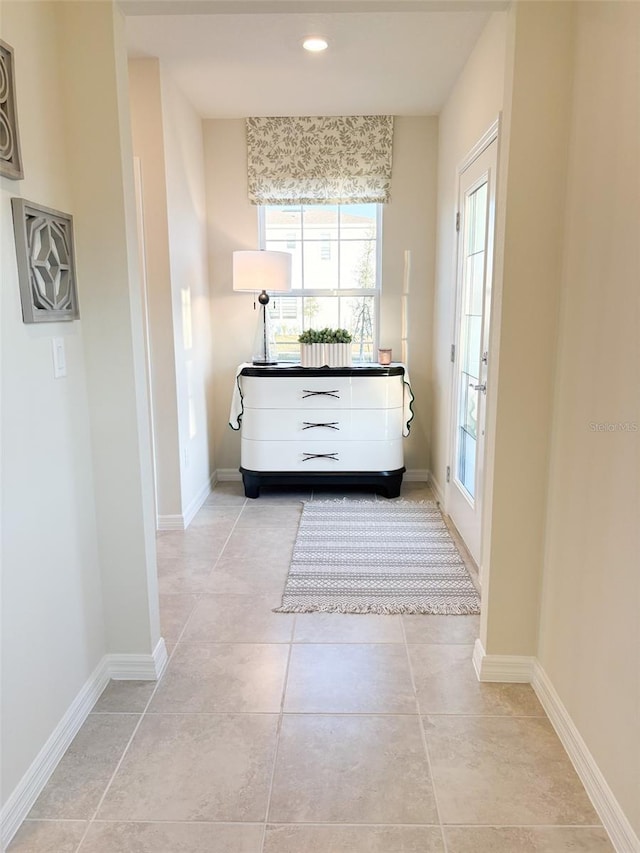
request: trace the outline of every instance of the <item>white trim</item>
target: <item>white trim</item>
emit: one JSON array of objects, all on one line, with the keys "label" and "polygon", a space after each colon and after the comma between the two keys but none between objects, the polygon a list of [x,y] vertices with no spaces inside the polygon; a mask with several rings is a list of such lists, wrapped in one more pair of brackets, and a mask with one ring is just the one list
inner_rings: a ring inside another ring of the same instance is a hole
[{"label": "white trim", "polygon": [[238,469],[217,469],[215,473],[216,481],[219,482],[234,482],[242,480],[242,475]]},{"label": "white trim", "polygon": [[533,668],[532,686],[571,761],[605,828],[617,853],[640,853],[640,841],[579,732],[548,676],[537,659]]},{"label": "white trim", "polygon": [[479,681],[484,682],[528,683],[532,681],[536,658],[528,656],[506,655],[487,655],[480,639],[476,639],[473,654],[473,664]]},{"label": "white trim", "polygon": [[468,153],[458,166],[458,175],[461,175],[489,146],[498,136],[500,125],[500,113],[490,127],[485,132]]},{"label": "white trim", "polygon": [[473,664],[480,681],[523,683],[530,682],[561,743],[568,755],[617,853],[640,853],[640,841],[594,758],[540,662],[535,657],[498,655],[487,655],[480,640],[477,639],[474,647]]},{"label": "white trim", "polygon": [[183,514],[184,522],[184,529],[188,528],[189,525],[210,494],[216,478],[216,473],[214,470],[208,478],[199,491],[190,502]]},{"label": "white trim", "polygon": [[[457,229],[454,241],[454,291],[452,301],[451,345],[455,348],[455,357],[449,366],[448,403],[448,425],[446,439],[446,458],[451,476],[445,484],[443,506],[454,522],[469,552],[479,567],[482,557],[482,539],[484,508],[483,488],[487,471],[485,467],[485,420],[487,408],[487,375],[485,371],[485,395],[479,411],[479,437],[475,460],[476,480],[475,499],[471,496],[456,475],[456,459],[458,452],[458,410],[460,386],[459,360],[461,355],[460,337],[462,302],[465,287],[464,246],[466,197],[486,179],[488,189],[485,243],[486,255],[480,347],[490,352],[491,301],[496,229],[497,182],[499,169],[499,138],[501,114],[494,121],[471,149],[458,166],[456,191]],[[486,153],[490,163],[478,162],[479,158]],[[495,153],[488,150],[495,142]],[[482,382],[482,370],[478,377]]]},{"label": "white trim", "polygon": [[114,680],[143,680],[154,681],[159,679],[163,673],[168,660],[167,652],[164,639],[160,638],[152,654],[111,654],[106,656],[108,663],[108,670],[110,678]]},{"label": "white trim", "polygon": [[436,499],[444,510],[444,493],[442,488],[440,484],[431,471],[429,473],[429,483]]},{"label": "white trim", "polygon": [[186,530],[193,519],[206,500],[218,480],[218,472],[214,471],[200,490],[192,500],[182,514],[157,515],[156,526],[158,531],[181,531]]},{"label": "white trim", "polygon": [[4,805],[0,813],[1,839],[3,850],[7,846],[17,831],[84,722],[108,683],[110,675],[108,663],[108,656],[104,656],[77,695]]},{"label": "white trim", "polygon": [[[292,298],[301,299],[305,297],[355,297],[368,296],[375,299],[375,314],[376,318],[373,345],[373,349],[375,353],[380,345],[380,333],[382,282],[383,214],[383,203],[375,203],[376,213],[376,285],[372,288],[344,288],[331,289],[305,288],[304,283],[304,262],[302,266],[302,276],[301,287],[292,289],[287,295]],[[258,214],[258,236],[260,249],[266,249],[266,225],[265,208],[271,205],[257,204]],[[304,222],[300,242],[304,246]],[[302,316],[302,330],[306,330],[304,316]],[[340,236],[337,242],[341,242]]]},{"label": "white trim", "polygon": [[430,473],[428,469],[407,469],[403,476],[403,480],[407,482],[421,482],[428,483],[430,479]]},{"label": "white trim", "polygon": [[157,515],[157,531],[163,531],[179,530],[181,531],[185,529],[184,518],[181,514],[174,514],[170,515]]},{"label": "white trim", "polygon": [[18,784],[0,811],[0,846],[4,851],[20,827],[40,794],[110,680],[156,680],[160,678],[167,663],[167,653],[164,639],[160,638],[152,654],[145,655],[105,654],[76,696]]},{"label": "white trim", "polygon": [[[497,139],[499,145],[496,154],[496,206],[498,198],[498,187],[497,182],[500,165],[500,140],[502,120],[502,112],[498,112],[496,118],[459,163],[456,171],[455,204],[457,213],[459,214],[460,183],[462,175],[485,150]],[[452,470],[454,466],[455,441],[453,437],[457,403],[455,398],[456,382],[456,361],[449,363],[446,406],[447,412],[447,426],[444,438],[446,463]],[[460,233],[454,234],[451,268],[453,276],[453,295],[450,300],[451,314],[450,337],[446,347],[458,343],[458,314]],[[439,487],[440,495],[439,499],[444,512],[449,513],[451,506],[451,496],[453,484],[451,479]],[[481,540],[479,556],[481,556],[483,544]],[[495,250],[495,232],[494,234],[494,252]],[[480,565],[481,559],[476,561]]]}]

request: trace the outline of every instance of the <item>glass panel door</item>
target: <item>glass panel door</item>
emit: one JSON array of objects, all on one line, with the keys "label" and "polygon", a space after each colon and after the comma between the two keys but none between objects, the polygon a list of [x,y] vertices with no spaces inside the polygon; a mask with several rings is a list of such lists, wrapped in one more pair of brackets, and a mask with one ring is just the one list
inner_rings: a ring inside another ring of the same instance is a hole
[{"label": "glass panel door", "polygon": [[483,306],[486,266],[486,238],[488,203],[487,178],[465,195],[464,230],[462,245],[462,279],[457,372],[458,403],[457,408],[457,451],[455,457],[455,476],[472,502],[476,498],[476,450],[478,438],[478,421],[480,402],[481,386]]},{"label": "glass panel door", "polygon": [[481,571],[483,483],[484,479],[486,387],[490,349],[490,327],[497,158],[497,140],[493,139],[460,173],[458,200],[460,219],[456,275],[456,312],[452,375],[450,453],[450,472],[445,489],[445,504],[447,512]]}]

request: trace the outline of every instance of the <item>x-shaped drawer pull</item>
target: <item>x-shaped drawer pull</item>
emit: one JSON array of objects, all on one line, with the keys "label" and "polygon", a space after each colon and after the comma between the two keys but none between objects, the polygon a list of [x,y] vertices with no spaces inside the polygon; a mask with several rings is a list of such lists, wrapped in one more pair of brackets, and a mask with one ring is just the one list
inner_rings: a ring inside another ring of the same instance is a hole
[{"label": "x-shaped drawer pull", "polygon": [[328,459],[334,461],[339,461],[338,456],[338,452],[320,454],[322,453],[307,453],[303,452],[303,462],[310,461],[314,459]]},{"label": "x-shaped drawer pull", "polygon": [[340,431],[339,422],[317,423],[307,422],[303,422],[303,430],[314,428],[327,428]]},{"label": "x-shaped drawer pull", "polygon": [[340,398],[339,391],[338,389],[332,390],[323,390],[317,391],[305,389],[302,389],[303,393],[303,400],[309,397],[320,396],[325,396],[332,397],[338,399]]}]

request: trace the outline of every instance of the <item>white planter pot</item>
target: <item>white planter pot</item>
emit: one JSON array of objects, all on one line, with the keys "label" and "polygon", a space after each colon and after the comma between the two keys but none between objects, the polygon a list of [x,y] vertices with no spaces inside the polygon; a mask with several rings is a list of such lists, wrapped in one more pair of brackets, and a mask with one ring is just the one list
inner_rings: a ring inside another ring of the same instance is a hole
[{"label": "white planter pot", "polygon": [[300,344],[301,367],[347,367],[352,365],[352,353],[351,344],[341,343],[335,344]]},{"label": "white planter pot", "polygon": [[335,343],[325,345],[327,362],[328,366],[333,367],[347,367],[352,365],[352,346],[348,343]]},{"label": "white planter pot", "polygon": [[300,344],[301,354],[301,367],[324,367],[327,363],[325,351],[326,344]]}]

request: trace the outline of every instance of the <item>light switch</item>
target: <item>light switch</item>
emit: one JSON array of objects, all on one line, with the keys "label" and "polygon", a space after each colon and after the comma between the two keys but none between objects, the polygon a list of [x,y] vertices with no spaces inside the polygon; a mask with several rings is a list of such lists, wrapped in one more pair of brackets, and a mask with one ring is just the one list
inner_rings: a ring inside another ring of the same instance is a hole
[{"label": "light switch", "polygon": [[54,368],[54,378],[61,378],[67,376],[66,359],[64,337],[52,338],[52,344]]}]

